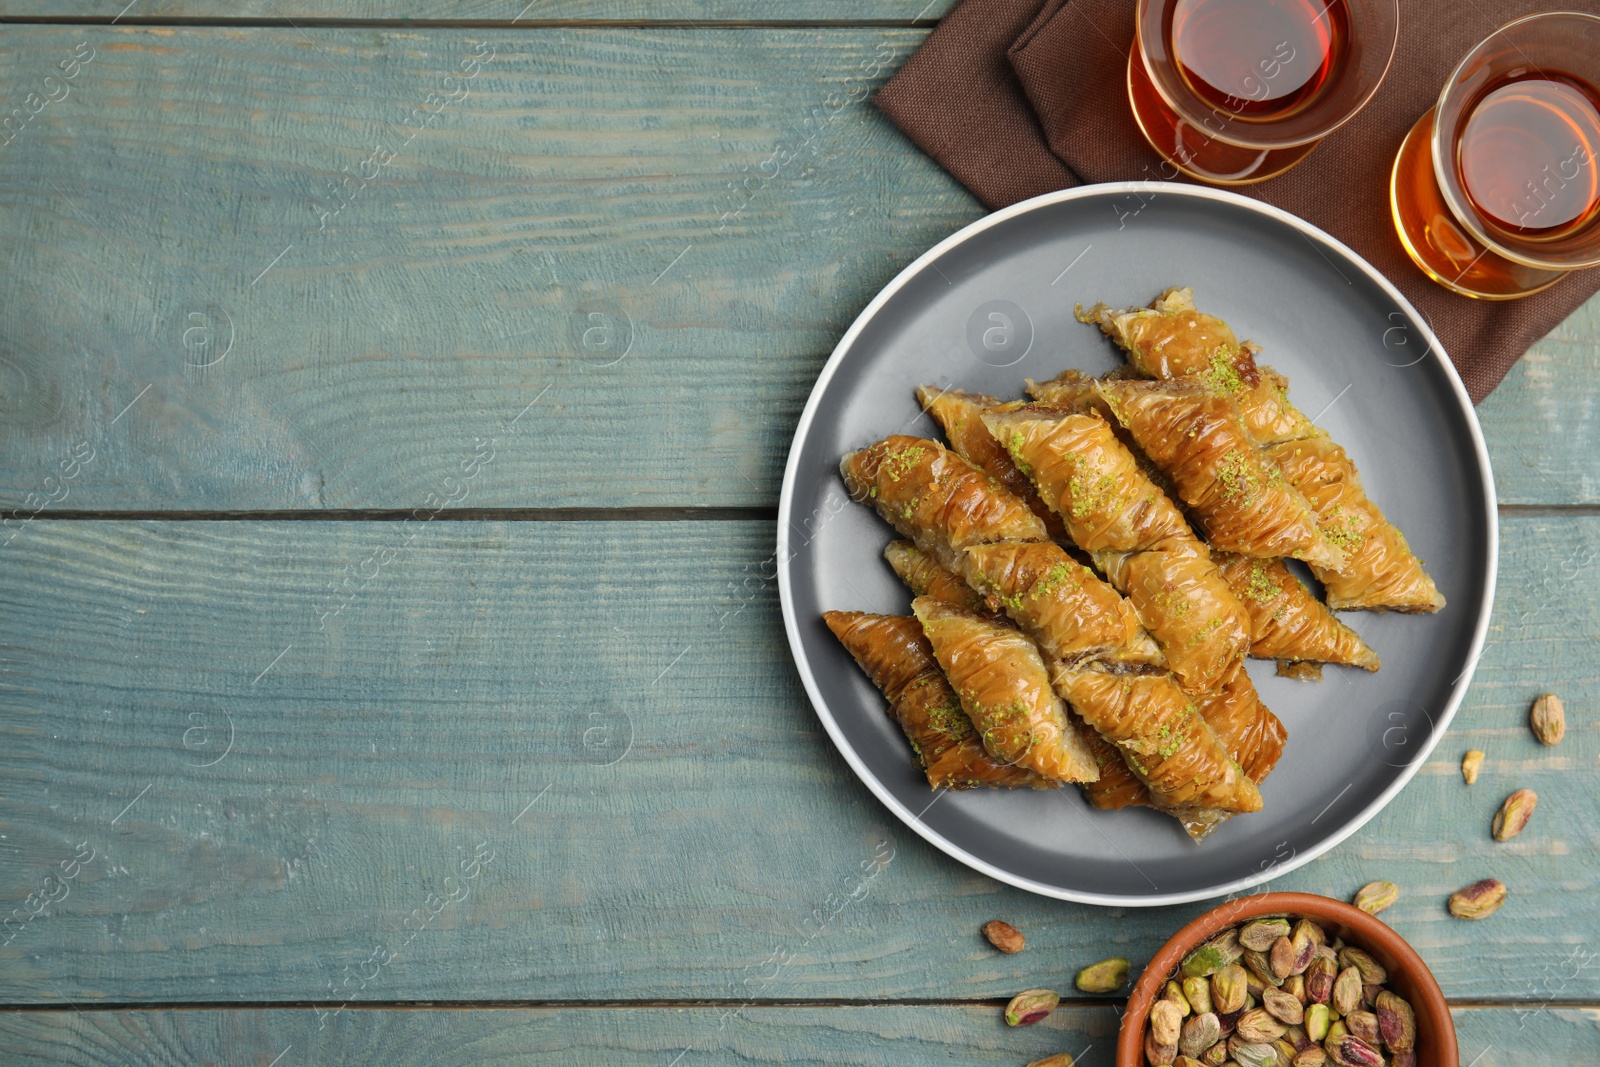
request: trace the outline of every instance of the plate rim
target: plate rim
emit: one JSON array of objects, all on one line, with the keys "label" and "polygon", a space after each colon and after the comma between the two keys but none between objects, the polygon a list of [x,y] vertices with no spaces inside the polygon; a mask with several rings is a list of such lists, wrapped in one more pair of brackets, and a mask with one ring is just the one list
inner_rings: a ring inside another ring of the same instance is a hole
[{"label": "plate rim", "polygon": [[[946,855],[997,881],[1050,898],[1100,906],[1155,907],[1194,902],[1253,888],[1302,867],[1341,844],[1378,814],[1411,781],[1445,735],[1472,682],[1485,645],[1495,595],[1499,550],[1498,510],[1492,466],[1478,416],[1457,370],[1428,322],[1390,280],[1355,251],[1320,228],[1271,204],[1227,190],[1163,181],[1137,180],[1091,184],[1042,194],[988,214],[942,239],[898,272],[860,312],[834,348],[815,381],[791,440],[778,504],[776,559],[781,614],[792,657],[815,714],[857,778],[903,823]],[[825,389],[869,323],[890,299],[945,253],[1003,222],[1054,205],[1081,199],[1132,195],[1173,196],[1231,204],[1283,224],[1335,253],[1384,291],[1424,334],[1430,355],[1443,370],[1466,422],[1484,495],[1487,542],[1483,591],[1465,669],[1457,679],[1426,745],[1376,798],[1323,841],[1281,863],[1229,882],[1196,890],[1150,895],[1126,895],[1085,892],[1043,883],[998,867],[966,851],[911,813],[874,774],[851,745],[821,695],[803,645],[791,588],[790,534],[801,441],[811,430]]]}]

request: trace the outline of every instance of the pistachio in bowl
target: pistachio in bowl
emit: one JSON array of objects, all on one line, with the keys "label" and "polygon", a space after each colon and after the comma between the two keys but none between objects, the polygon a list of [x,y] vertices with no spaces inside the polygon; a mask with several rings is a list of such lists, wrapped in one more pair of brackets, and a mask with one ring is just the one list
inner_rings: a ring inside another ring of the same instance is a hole
[{"label": "pistachio in bowl", "polygon": [[1117,1067],[1457,1067],[1457,1048],[1453,1024],[1439,986],[1417,953],[1385,923],[1349,904],[1312,894],[1268,893],[1225,903],[1184,926],[1153,958],[1133,990],[1119,1035]]}]

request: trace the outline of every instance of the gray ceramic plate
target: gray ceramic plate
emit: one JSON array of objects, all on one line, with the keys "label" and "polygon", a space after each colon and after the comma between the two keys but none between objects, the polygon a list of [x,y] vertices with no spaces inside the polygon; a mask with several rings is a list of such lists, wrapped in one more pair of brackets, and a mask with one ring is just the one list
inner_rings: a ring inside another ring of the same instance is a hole
[{"label": "gray ceramic plate", "polygon": [[[1286,213],[1229,192],[1161,182],[1091,186],[1040,197],[989,216],[945,240],[903,271],[859,316],[824,367],[798,425],[780,498],[778,556],[783,616],[798,668],[819,716],[845,759],[882,802],[939,849],[996,879],[1049,896],[1101,904],[1154,905],[1194,900],[1256,885],[1307,862],[1358,829],[1403,787],[1439,740],[1465,693],[1487,629],[1496,571],[1497,533],[1493,484],[1483,440],[1465,389],[1425,321],[1378,272],[1335,239]],[[1101,374],[1120,362],[1098,330],[1073,320],[1074,302],[1141,305],[1172,285],[1193,285],[1198,303],[1265,347],[1262,360],[1288,374],[1294,400],[1353,455],[1369,493],[1405,532],[1449,602],[1437,616],[1344,615],[1383,658],[1379,674],[1329,667],[1321,684],[1278,679],[1270,663],[1250,661],[1251,678],[1290,731],[1285,755],[1263,787],[1264,811],[1233,819],[1198,846],[1171,819],[1150,811],[1096,812],[1073,790],[934,794],[913,766],[905,739],[884,713],[884,701],[819,619],[829,609],[907,613],[910,599],[880,556],[892,532],[869,509],[849,502],[836,468],[841,454],[897,432],[939,436],[912,396],[917,383],[954,385],[1004,397],[1021,396],[1024,378],[1046,379],[1069,367]]]}]

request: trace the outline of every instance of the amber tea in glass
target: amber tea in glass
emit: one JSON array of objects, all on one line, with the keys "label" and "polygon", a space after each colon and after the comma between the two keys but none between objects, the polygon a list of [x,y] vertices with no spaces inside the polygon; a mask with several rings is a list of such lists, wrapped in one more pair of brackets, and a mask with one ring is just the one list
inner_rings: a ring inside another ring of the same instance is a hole
[{"label": "amber tea in glass", "polygon": [[1398,153],[1391,181],[1391,202],[1398,232],[1410,256],[1436,281],[1467,296],[1506,300],[1541,291],[1575,269],[1600,264],[1600,75],[1600,17],[1564,12],[1531,16],[1504,26],[1471,51],[1447,82],[1436,106],[1416,123]]},{"label": "amber tea in glass", "polygon": [[1128,70],[1129,99],[1136,121],[1149,143],[1175,168],[1207,182],[1226,185],[1258,182],[1287,170],[1309,154],[1321,139],[1355,115],[1376,90],[1393,57],[1398,27],[1397,0],[1140,0],[1136,14],[1136,36]]}]

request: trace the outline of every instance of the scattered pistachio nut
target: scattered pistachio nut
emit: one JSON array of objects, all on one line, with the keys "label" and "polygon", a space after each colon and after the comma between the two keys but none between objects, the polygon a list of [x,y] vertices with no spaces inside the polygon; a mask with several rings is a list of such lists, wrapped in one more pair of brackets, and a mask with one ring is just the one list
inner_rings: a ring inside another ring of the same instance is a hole
[{"label": "scattered pistachio nut", "polygon": [[1529,789],[1519,789],[1506,798],[1492,822],[1492,835],[1498,841],[1506,841],[1515,837],[1523,831],[1530,820],[1538,801],[1537,793]]},{"label": "scattered pistachio nut", "polygon": [[1414,1011],[1408,1002],[1392,992],[1386,990],[1378,995],[1376,1002],[1376,1014],[1383,1043],[1392,1053],[1411,1052],[1415,1046],[1416,1026]]},{"label": "scattered pistachio nut", "polygon": [[1126,982],[1131,964],[1126,958],[1108,958],[1086,967],[1079,972],[1075,980],[1076,987],[1082,992],[1103,994],[1118,991]]},{"label": "scattered pistachio nut", "polygon": [[1506,886],[1496,878],[1486,878],[1464,887],[1453,894],[1448,901],[1448,909],[1453,916],[1463,919],[1480,920],[1494,913],[1504,904],[1507,894]]},{"label": "scattered pistachio nut", "polygon": [[1547,693],[1537,697],[1530,710],[1530,726],[1536,738],[1543,744],[1549,746],[1557,745],[1563,740],[1565,732],[1565,723],[1564,710],[1561,700],[1554,693]]},{"label": "scattered pistachio nut", "polygon": [[1005,1021],[1009,1026],[1030,1025],[1048,1016],[1059,1005],[1060,997],[1052,991],[1043,989],[1033,989],[1017,994],[1009,1003],[1005,1012]]},{"label": "scattered pistachio nut", "polygon": [[1262,952],[1269,950],[1277,939],[1289,935],[1291,928],[1289,921],[1285,918],[1270,918],[1251,921],[1240,928],[1238,935],[1238,943],[1246,949]]},{"label": "scattered pistachio nut", "polygon": [[1480,750],[1469,750],[1463,757],[1461,769],[1464,780],[1468,785],[1475,784],[1478,778],[1480,770],[1485,758],[1485,753]]},{"label": "scattered pistachio nut", "polygon": [[1061,1052],[1029,1063],[1026,1067],[1074,1067],[1074,1058],[1069,1052]]},{"label": "scattered pistachio nut", "polygon": [[1357,908],[1371,915],[1377,915],[1391,906],[1397,901],[1400,894],[1399,888],[1395,883],[1387,881],[1373,881],[1358,890],[1352,902]]},{"label": "scattered pistachio nut", "polygon": [[1344,967],[1335,981],[1330,1003],[1334,1011],[1341,1016],[1346,1016],[1358,1007],[1363,993],[1360,973],[1354,965]]},{"label": "scattered pistachio nut", "polygon": [[982,929],[983,934],[992,946],[1003,953],[1010,954],[1020,953],[1024,948],[1026,941],[1024,935],[1009,923],[997,919],[986,923]]},{"label": "scattered pistachio nut", "polygon": [[1213,1011],[1213,1003],[1211,995],[1211,984],[1209,979],[1200,977],[1184,979],[1181,985],[1182,990],[1194,1013],[1199,1014]]},{"label": "scattered pistachio nut", "polygon": [[1263,1007],[1265,1011],[1280,1022],[1291,1026],[1300,1024],[1304,1017],[1304,1008],[1300,1001],[1291,994],[1281,990],[1269,989],[1263,993]]}]

